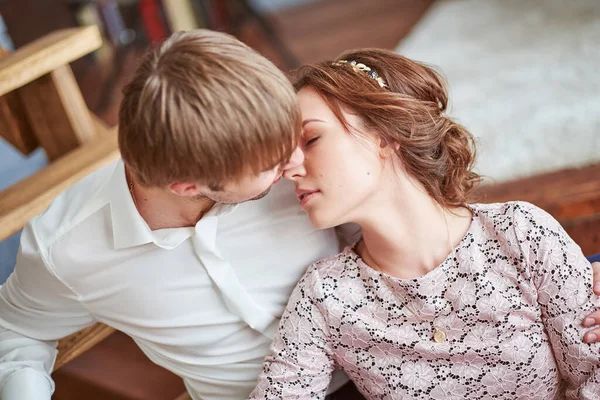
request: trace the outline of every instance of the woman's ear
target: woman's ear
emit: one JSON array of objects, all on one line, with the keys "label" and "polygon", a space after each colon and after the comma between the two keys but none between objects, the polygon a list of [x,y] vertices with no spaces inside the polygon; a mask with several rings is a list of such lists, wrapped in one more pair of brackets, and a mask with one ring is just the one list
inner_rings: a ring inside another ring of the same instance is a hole
[{"label": "woman's ear", "polygon": [[398,143],[386,143],[385,141],[381,140],[380,141],[380,149],[379,154],[380,158],[385,159],[390,157],[395,154],[399,150],[400,146]]}]

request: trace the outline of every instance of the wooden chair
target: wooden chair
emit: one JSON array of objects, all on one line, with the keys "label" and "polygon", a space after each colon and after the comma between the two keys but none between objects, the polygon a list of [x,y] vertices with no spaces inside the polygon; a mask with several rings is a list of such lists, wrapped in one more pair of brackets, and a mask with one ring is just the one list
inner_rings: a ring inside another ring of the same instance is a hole
[{"label": "wooden chair", "polygon": [[[61,30],[48,35],[10,54],[4,52],[0,54],[0,135],[25,155],[40,146],[44,149],[50,162],[48,166],[31,176],[0,192],[0,240],[4,240],[22,229],[27,221],[44,211],[55,197],[71,185],[92,172],[116,160],[119,156],[117,141],[117,129],[108,127],[88,110],[68,63],[99,48],[103,42],[97,26]],[[112,334],[116,330],[105,325],[98,323],[59,341],[57,359],[54,366],[55,370],[83,353]],[[188,394],[182,394],[177,400],[189,399]]]}]

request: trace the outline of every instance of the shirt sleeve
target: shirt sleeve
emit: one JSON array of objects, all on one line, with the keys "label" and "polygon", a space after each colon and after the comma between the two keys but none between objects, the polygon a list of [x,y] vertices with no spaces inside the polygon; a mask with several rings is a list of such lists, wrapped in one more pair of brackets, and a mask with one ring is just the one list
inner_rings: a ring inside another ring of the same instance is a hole
[{"label": "shirt sleeve", "polygon": [[56,275],[48,258],[38,246],[33,227],[34,222],[30,222],[23,231],[21,238],[21,244],[14,272],[0,289],[0,400],[49,400],[54,390],[54,384],[50,376],[56,356],[57,340],[93,324],[93,319],[81,304],[72,290]]},{"label": "shirt sleeve", "polygon": [[531,277],[537,290],[542,319],[547,332],[560,373],[566,385],[566,398],[571,399],[597,399],[600,392],[600,345],[583,343],[583,336],[587,329],[582,327],[583,317],[600,307],[600,302],[592,290],[593,280],[591,267],[580,248],[568,235],[556,220],[544,211],[528,203],[516,203],[513,218],[513,223],[517,238],[523,250],[523,254],[531,272]]},{"label": "shirt sleeve", "polygon": [[323,312],[323,298],[320,294],[320,282],[317,268],[313,265],[308,270],[294,290],[281,320],[279,329],[271,345],[271,354],[266,357],[262,372],[259,377],[258,385],[250,395],[250,399],[324,399],[335,365],[332,355],[329,339],[329,327]]}]

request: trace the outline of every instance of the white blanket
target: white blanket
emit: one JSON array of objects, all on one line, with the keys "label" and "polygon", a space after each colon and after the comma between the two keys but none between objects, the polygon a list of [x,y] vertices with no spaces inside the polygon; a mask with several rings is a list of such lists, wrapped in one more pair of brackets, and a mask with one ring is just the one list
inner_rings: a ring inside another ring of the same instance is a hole
[{"label": "white blanket", "polygon": [[451,114],[474,133],[479,142],[478,171],[496,181],[502,181],[569,167],[576,167],[600,161],[600,0],[449,0],[438,2],[396,50],[403,55],[438,66],[447,78],[451,89]]}]

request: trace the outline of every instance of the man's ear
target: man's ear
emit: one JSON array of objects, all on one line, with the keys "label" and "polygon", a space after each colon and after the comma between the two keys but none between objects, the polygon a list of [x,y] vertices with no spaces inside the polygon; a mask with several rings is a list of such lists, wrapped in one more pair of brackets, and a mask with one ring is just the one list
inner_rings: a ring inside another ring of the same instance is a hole
[{"label": "man's ear", "polygon": [[204,186],[197,183],[187,182],[176,182],[169,185],[169,190],[174,194],[184,197],[196,197],[206,192],[207,188]]}]

